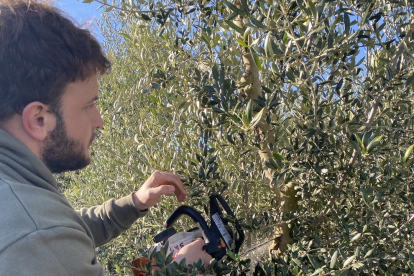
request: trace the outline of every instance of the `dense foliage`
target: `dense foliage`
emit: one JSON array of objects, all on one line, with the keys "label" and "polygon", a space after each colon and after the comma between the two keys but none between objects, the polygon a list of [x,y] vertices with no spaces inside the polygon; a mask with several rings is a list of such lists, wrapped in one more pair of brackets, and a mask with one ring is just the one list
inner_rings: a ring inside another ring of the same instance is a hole
[{"label": "dense foliage", "polygon": [[[186,203],[204,212],[207,196],[212,193],[221,193],[228,201],[250,235],[245,248],[273,234],[272,261],[266,257],[247,273],[248,262],[234,256],[213,268],[219,276],[229,273],[244,275],[398,275],[414,273],[414,217],[413,152],[414,30],[413,1],[305,1],[262,0],[210,1],[131,1],[102,2],[107,13],[101,23],[108,55],[114,63],[112,73],[102,78],[100,108],[106,124],[95,144],[93,164],[86,170],[65,176],[68,186],[67,195],[76,206],[96,204],[107,198],[122,196],[137,188],[156,169],[173,171],[181,175],[191,195]],[[109,275],[128,275],[129,262],[151,243],[151,237],[162,229],[163,221],[177,205],[170,197],[159,203],[147,216],[121,237],[99,249],[100,261],[106,265]],[[191,222],[182,221],[182,228],[187,230]]]}]

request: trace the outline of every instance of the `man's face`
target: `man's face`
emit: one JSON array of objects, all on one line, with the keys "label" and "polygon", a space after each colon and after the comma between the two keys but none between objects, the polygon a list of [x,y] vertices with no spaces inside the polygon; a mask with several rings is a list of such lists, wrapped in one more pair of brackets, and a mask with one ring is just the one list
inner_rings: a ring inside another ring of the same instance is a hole
[{"label": "man's face", "polygon": [[98,98],[98,87],[97,76],[95,75],[85,81],[79,81],[68,85],[61,99],[60,109],[55,113],[56,121],[55,128],[49,133],[43,145],[41,153],[41,158],[46,165],[53,173],[57,173],[81,169],[87,166],[90,162],[90,154],[89,149],[95,136],[95,129],[103,127],[103,122],[95,103]]}]

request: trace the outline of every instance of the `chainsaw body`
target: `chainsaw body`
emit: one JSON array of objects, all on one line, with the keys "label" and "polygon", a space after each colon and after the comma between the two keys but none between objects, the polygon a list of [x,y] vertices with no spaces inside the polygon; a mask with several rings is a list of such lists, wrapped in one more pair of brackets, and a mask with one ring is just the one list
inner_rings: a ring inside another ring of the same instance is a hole
[{"label": "chainsaw body", "polygon": [[[185,205],[179,206],[167,219],[164,224],[164,231],[156,235],[153,239],[155,243],[150,249],[150,251],[159,250],[168,242],[167,256],[172,252],[175,256],[181,248],[199,238],[203,238],[205,242],[203,250],[209,254],[214,258],[219,260],[225,256],[228,249],[234,253],[238,253],[244,240],[244,234],[234,214],[226,202],[221,195],[215,194],[209,197],[210,201],[210,216],[211,226],[209,226],[201,214],[195,208]],[[177,232],[173,226],[183,215],[189,216],[198,226],[185,232]],[[232,221],[230,226],[228,218]],[[136,258],[135,262],[141,258]],[[231,225],[235,227],[232,230]]]},{"label": "chainsaw body", "polygon": [[[210,218],[211,226],[208,226],[207,222],[199,212],[192,207],[184,205],[179,207],[169,216],[164,224],[166,230],[155,236],[154,241],[157,246],[164,246],[168,240],[169,246],[168,253],[172,252],[177,253],[183,247],[198,238],[202,237],[205,242],[203,250],[218,260],[222,258],[226,253],[227,249],[237,254],[244,240],[244,234],[232,211],[221,195],[215,194],[210,196]],[[186,232],[176,232],[173,226],[178,220],[183,215],[189,216],[198,226]],[[223,210],[226,212],[227,216],[233,220],[234,230],[229,226],[229,222],[224,215]]]}]

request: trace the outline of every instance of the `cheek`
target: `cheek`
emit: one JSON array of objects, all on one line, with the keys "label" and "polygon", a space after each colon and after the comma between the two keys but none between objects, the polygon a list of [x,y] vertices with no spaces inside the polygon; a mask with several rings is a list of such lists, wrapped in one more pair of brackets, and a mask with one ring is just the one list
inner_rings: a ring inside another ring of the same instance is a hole
[{"label": "cheek", "polygon": [[69,136],[75,139],[80,140],[87,139],[84,137],[90,135],[90,122],[87,115],[85,114],[78,114],[78,116],[73,116],[69,118],[66,121],[66,129]]}]

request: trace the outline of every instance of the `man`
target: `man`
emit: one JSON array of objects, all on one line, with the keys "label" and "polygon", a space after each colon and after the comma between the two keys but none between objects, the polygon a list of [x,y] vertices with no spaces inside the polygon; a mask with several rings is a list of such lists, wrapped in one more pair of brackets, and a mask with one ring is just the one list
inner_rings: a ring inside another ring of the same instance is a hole
[{"label": "man", "polygon": [[[43,276],[78,275],[104,275],[103,267],[98,263],[95,254],[95,247],[106,243],[127,229],[164,195],[174,193],[179,202],[185,201],[186,191],[178,176],[170,173],[157,171],[136,192],[117,200],[112,199],[99,206],[75,211],[60,191],[58,184],[52,174],[85,168],[90,162],[89,149],[95,136],[95,131],[104,125],[95,103],[98,98],[98,76],[105,73],[110,66],[98,43],[87,30],[80,29],[45,2],[14,0],[0,0],[0,222],[0,275],[39,275]],[[207,265],[211,257],[200,249],[205,242],[199,239],[181,250],[175,260],[179,261],[185,258],[189,264],[200,259]]]}]

